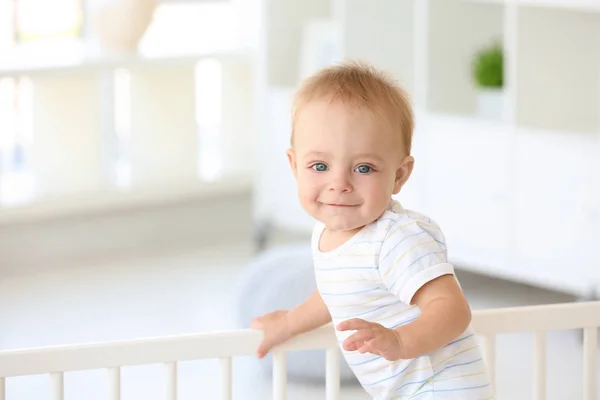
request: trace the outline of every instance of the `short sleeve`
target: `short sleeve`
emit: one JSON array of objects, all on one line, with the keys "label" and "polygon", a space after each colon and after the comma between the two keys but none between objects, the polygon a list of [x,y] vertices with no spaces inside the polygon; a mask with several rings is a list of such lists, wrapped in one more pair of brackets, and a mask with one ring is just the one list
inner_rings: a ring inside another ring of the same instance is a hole
[{"label": "short sleeve", "polygon": [[426,283],[441,276],[454,273],[454,268],[447,260],[447,253],[444,235],[440,229],[435,223],[417,219],[409,219],[401,221],[397,221],[391,225],[383,241],[379,257],[378,269],[382,280],[389,290],[405,304],[410,304],[415,293]]}]

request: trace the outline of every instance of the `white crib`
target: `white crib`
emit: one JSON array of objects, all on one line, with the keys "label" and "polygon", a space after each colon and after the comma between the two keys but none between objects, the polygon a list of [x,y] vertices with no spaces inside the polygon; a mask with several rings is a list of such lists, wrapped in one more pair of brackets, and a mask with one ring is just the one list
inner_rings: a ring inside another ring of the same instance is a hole
[{"label": "white crib", "polygon": [[[261,339],[261,333],[252,330],[233,331],[88,344],[4,351],[0,352],[0,400],[6,400],[6,379],[11,377],[41,374],[49,374],[52,384],[52,400],[64,400],[64,372],[107,368],[110,388],[111,400],[121,400],[121,367],[125,366],[164,363],[167,385],[166,400],[177,400],[177,363],[181,361],[208,359],[220,359],[222,387],[221,399],[232,400],[232,358],[238,356],[253,355]],[[585,400],[595,400],[597,387],[596,379],[597,361],[597,329],[600,325],[600,302],[585,302],[483,310],[473,312],[473,326],[476,332],[484,338],[484,354],[493,378],[495,361],[495,337],[500,334],[520,332],[533,332],[535,341],[534,399],[546,399],[546,332],[552,330],[582,329],[584,333],[583,390]],[[331,326],[327,325],[312,332],[302,335],[275,349],[273,359],[273,400],[282,400],[286,399],[286,352],[296,350],[326,349],[326,400],[340,400],[339,368],[340,362],[336,339]]]}]

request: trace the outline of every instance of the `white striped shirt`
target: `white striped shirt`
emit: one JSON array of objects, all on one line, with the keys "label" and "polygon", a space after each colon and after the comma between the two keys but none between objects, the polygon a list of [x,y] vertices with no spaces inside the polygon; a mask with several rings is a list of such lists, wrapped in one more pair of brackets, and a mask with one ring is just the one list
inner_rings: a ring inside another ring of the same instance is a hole
[{"label": "white striped shirt", "polygon": [[[420,308],[409,303],[418,289],[429,281],[443,275],[454,273],[453,266],[447,262],[447,254],[444,236],[437,224],[422,214],[403,209],[397,201],[391,201],[390,206],[379,219],[368,225],[341,246],[329,252],[320,252],[319,241],[324,228],[323,224],[317,223],[313,232],[312,243],[315,271],[318,289],[331,314],[334,325],[351,318],[359,318],[393,328],[409,323],[420,315]],[[493,399],[493,393],[478,344],[469,327],[462,335],[439,350],[413,359],[403,359],[393,362],[369,353],[342,351],[346,360],[365,390],[377,400],[398,399]],[[339,345],[355,331],[336,331]]]}]

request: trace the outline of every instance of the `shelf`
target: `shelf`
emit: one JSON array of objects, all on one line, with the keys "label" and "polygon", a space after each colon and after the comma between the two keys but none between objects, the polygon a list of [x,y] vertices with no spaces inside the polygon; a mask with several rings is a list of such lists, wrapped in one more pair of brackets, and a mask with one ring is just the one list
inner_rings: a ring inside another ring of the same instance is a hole
[{"label": "shelf", "polygon": [[114,190],[108,189],[91,193],[85,193],[50,199],[38,199],[26,204],[9,207],[0,207],[0,228],[9,225],[37,222],[63,218],[96,215],[103,213],[128,211],[148,207],[170,204],[184,203],[192,200],[216,198],[247,193],[252,190],[253,178],[247,174],[237,174],[223,177],[212,182],[197,180],[164,184],[158,184],[124,190]]},{"label": "shelf", "polygon": [[507,4],[515,4],[519,6],[541,8],[554,8],[577,11],[600,13],[600,0],[464,0],[469,3],[494,4],[498,4],[502,5]]},{"label": "shelf", "polygon": [[200,59],[212,58],[223,59],[243,59],[251,54],[251,50],[245,49],[215,49],[202,52],[177,56],[168,56],[164,57],[137,55],[128,55],[109,57],[87,57],[81,54],[74,53],[58,60],[52,60],[42,54],[25,57],[3,57],[3,58],[15,60],[9,63],[0,62],[0,77],[7,77],[21,75],[40,75],[70,73],[77,71],[94,71],[111,70],[116,68],[125,67],[133,68],[174,67],[192,65]]}]

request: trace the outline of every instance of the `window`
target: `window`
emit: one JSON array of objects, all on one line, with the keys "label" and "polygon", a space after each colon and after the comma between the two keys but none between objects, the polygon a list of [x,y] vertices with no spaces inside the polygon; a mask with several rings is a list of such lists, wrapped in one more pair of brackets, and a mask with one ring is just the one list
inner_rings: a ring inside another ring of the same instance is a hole
[{"label": "window", "polygon": [[221,127],[221,106],[222,102],[221,83],[221,63],[217,60],[209,59],[198,62],[195,72],[196,86],[196,119],[198,130],[199,138],[198,161],[198,174],[201,179],[206,180],[214,180],[220,176],[222,167],[221,139],[220,135]]},{"label": "window", "polygon": [[83,7],[82,0],[14,0],[13,13],[13,20],[14,38],[15,42],[19,44],[36,41],[69,39],[81,37],[83,25]]}]

